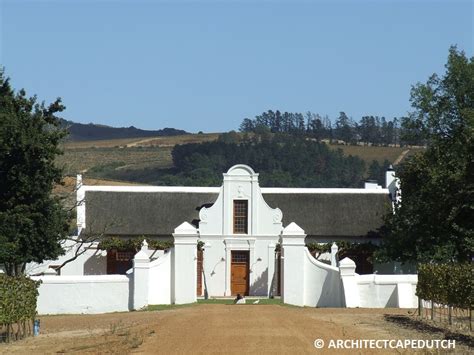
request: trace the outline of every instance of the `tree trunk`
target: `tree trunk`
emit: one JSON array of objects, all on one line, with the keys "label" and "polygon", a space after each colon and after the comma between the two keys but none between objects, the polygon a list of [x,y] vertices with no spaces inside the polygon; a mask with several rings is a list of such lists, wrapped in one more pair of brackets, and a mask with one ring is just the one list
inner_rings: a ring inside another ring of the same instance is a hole
[{"label": "tree trunk", "polygon": [[17,277],[24,275],[26,264],[24,263],[18,263],[20,264],[14,263],[5,263],[4,266],[5,267],[5,271],[8,276]]}]

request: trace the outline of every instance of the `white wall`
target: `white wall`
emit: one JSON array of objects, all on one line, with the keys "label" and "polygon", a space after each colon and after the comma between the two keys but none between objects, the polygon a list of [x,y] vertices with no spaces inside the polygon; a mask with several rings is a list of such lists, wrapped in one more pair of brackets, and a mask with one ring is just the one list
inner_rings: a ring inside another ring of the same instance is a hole
[{"label": "white wall", "polygon": [[[117,312],[143,308],[150,304],[190,303],[196,301],[196,264],[197,230],[186,222],[185,227],[192,228],[191,233],[187,230],[177,229],[181,234],[175,232],[176,244],[168,253],[150,251],[146,242],[144,242],[141,249],[135,256],[133,262],[133,268],[127,271],[127,275],[71,275],[31,277],[32,279],[43,281],[40,285],[37,309],[39,314],[72,314]],[[173,292],[176,284],[178,292]],[[153,260],[149,259],[153,254]]]},{"label": "white wall", "polygon": [[200,240],[204,242],[203,261],[204,276],[203,279],[203,289],[207,287],[208,295],[212,297],[221,297],[225,295],[226,285],[226,250],[224,241],[214,238],[204,238],[201,236]]},{"label": "white wall", "polygon": [[165,254],[162,254],[159,258],[155,260],[150,263],[149,276],[148,304],[171,304],[171,260],[172,250]]},{"label": "white wall", "polygon": [[340,274],[338,268],[321,262],[315,259],[310,253],[305,245],[305,239],[306,235],[302,229],[294,223],[290,223],[283,231],[281,236],[282,240],[282,256],[283,260],[282,285],[282,297],[284,302],[290,304],[300,306],[323,307],[343,307],[343,291]]},{"label": "white wall", "polygon": [[314,307],[340,307],[343,305],[342,290],[342,285],[338,267],[328,265],[317,260],[312,256],[307,248],[305,248],[306,253],[305,264],[305,284],[304,305]]},{"label": "white wall", "polygon": [[[61,275],[103,275],[107,273],[107,251],[97,249],[98,242],[92,244],[88,244],[84,253],[75,260],[65,265],[61,270]],[[25,271],[27,275],[37,275],[43,273],[51,266],[59,266],[65,261],[73,257],[77,247],[77,245],[74,241],[68,240],[63,243],[63,247],[65,251],[64,255],[60,256],[55,260],[48,260],[40,264],[36,263],[28,263]]]},{"label": "white wall", "polygon": [[33,277],[33,279],[42,281],[39,288],[39,293],[37,309],[39,314],[85,314],[129,311],[129,277],[122,275],[101,275],[99,276],[53,276]]},{"label": "white wall", "polygon": [[382,275],[373,274],[369,275],[356,275],[356,281],[358,286],[360,303],[360,307],[379,308],[393,307],[404,308],[416,308],[418,304],[418,299],[415,294],[417,281],[417,275]]},{"label": "white wall", "polygon": [[282,296],[283,302],[298,306],[327,307],[346,307],[351,308],[356,307],[379,308],[385,307],[416,308],[418,300],[415,294],[417,281],[417,275],[359,275],[355,273],[356,266],[353,260],[346,258],[340,261],[339,267],[327,265],[313,258],[306,247],[304,241],[306,236],[303,230],[295,223],[291,223],[281,233],[282,247],[283,268],[282,277]]},{"label": "white wall", "polygon": [[418,299],[415,294],[417,281],[417,275],[380,275],[376,274],[364,275],[359,275],[355,273],[356,264],[349,258],[345,258],[339,262],[339,267],[344,289],[344,298],[345,306],[350,308],[355,307],[382,308],[386,307],[413,308],[417,308]]}]

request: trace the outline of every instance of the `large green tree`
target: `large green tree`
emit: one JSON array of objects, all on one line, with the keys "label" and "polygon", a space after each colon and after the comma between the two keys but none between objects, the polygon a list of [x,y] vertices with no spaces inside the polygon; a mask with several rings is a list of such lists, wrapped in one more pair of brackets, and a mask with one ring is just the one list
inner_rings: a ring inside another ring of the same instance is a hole
[{"label": "large green tree", "polygon": [[60,242],[64,239],[68,231],[69,221],[68,213],[57,198],[52,195],[52,188],[61,182],[62,172],[54,163],[56,156],[61,153],[58,145],[67,133],[60,126],[59,119],[54,115],[64,109],[60,99],[49,105],[38,103],[36,97],[28,97],[23,89],[15,93],[2,69],[0,71],[0,264],[3,264],[8,274],[19,275],[23,273],[27,262],[41,262],[47,259],[53,259],[63,253]]},{"label": "large green tree", "polygon": [[426,152],[417,154],[405,162],[397,171],[401,184],[401,203],[396,204],[394,213],[388,213],[381,259],[389,259],[404,262],[456,262],[471,261],[474,254],[474,88],[474,58],[470,58],[453,46],[450,50],[444,76],[432,75],[425,84],[418,84],[412,88],[411,100],[414,110],[409,117],[411,126],[416,128],[427,144]]}]

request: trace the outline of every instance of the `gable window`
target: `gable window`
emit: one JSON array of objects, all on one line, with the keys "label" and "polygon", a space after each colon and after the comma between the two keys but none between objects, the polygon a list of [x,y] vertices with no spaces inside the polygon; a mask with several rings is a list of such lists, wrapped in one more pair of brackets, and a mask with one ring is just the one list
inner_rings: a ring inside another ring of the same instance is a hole
[{"label": "gable window", "polygon": [[233,223],[233,234],[248,234],[248,200],[234,200],[233,213],[234,218]]}]

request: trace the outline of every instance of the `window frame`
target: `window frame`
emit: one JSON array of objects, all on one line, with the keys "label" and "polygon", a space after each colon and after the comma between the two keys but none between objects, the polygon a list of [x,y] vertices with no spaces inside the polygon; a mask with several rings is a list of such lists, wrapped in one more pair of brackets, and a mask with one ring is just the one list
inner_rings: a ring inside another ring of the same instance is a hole
[{"label": "window frame", "polygon": [[[248,206],[249,204],[249,200],[247,199],[234,199],[233,202],[233,234],[237,234],[241,235],[244,234],[248,234],[249,222],[249,210]],[[236,214],[236,206],[241,203],[241,206],[245,206],[245,216],[241,215],[242,213]],[[238,228],[236,223],[238,219],[242,220],[243,218],[245,222],[244,224],[245,228],[245,231],[241,231],[240,226]]]}]

